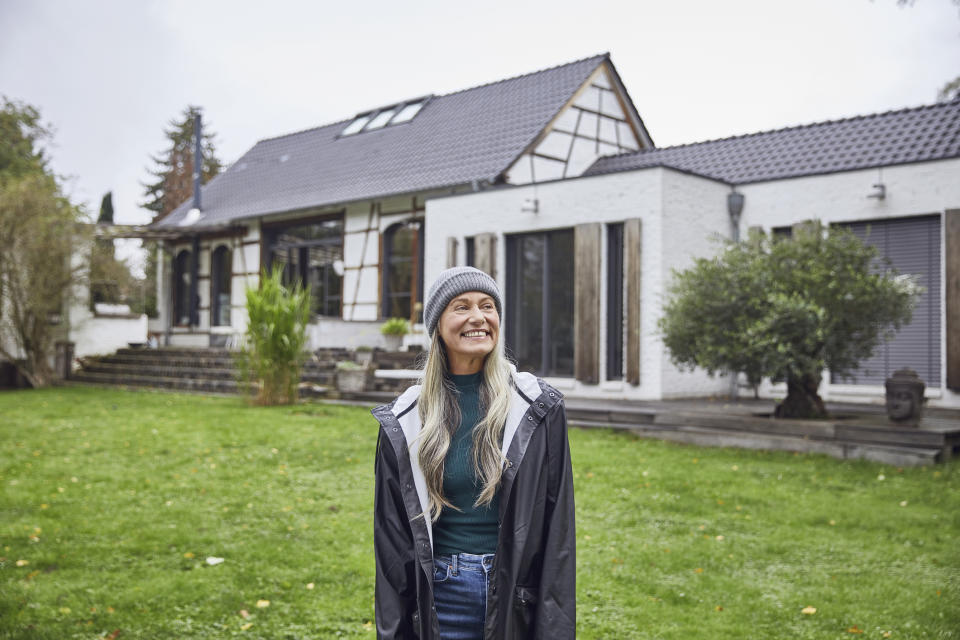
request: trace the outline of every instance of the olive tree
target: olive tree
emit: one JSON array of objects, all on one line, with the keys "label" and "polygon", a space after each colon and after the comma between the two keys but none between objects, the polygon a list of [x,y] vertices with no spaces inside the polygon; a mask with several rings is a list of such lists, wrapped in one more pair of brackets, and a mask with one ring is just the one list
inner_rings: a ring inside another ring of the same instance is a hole
[{"label": "olive tree", "polygon": [[921,291],[910,276],[898,275],[889,262],[847,230],[814,222],[796,227],[791,237],[776,237],[753,231],[745,243],[727,243],[715,258],[699,258],[691,268],[676,273],[659,326],[673,362],[683,368],[703,367],[712,375],[725,371],[742,372],[754,386],[765,377],[787,384],[787,396],[777,407],[776,416],[798,418],[825,417],[827,413],[818,390],[824,368],[836,374],[850,373],[883,341],[889,339],[910,317]]}]

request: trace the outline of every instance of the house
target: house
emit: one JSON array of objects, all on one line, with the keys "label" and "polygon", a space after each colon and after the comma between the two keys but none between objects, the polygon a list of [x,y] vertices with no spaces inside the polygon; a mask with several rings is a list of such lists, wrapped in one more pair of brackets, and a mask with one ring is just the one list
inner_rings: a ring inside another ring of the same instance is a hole
[{"label": "house", "polygon": [[[259,142],[228,169],[202,188],[200,211],[188,201],[153,226],[161,231],[179,231],[179,237],[166,241],[159,297],[162,316],[152,329],[163,333],[167,344],[189,346],[219,345],[245,330],[244,290],[256,284],[263,267],[283,268],[287,281],[299,279],[311,286],[314,320],[310,327],[312,347],[379,345],[379,324],[385,317],[403,317],[418,323],[424,288],[425,231],[423,222],[428,198],[579,175],[600,157],[654,146],[607,54],[449,94],[423,96],[359,113],[348,120]],[[486,247],[477,247],[480,261]]]},{"label": "house", "polygon": [[[424,288],[444,267],[470,263],[494,275],[505,290],[506,347],[522,368],[537,372],[568,393],[596,398],[649,399],[729,392],[731,381],[674,368],[655,330],[672,272],[717,249],[714,236],[735,236],[750,226],[787,233],[792,225],[812,218],[847,225],[880,247],[901,270],[918,275],[926,291],[912,323],[850,379],[828,379],[824,397],[881,400],[883,379],[897,367],[909,364],[925,379],[931,404],[960,405],[960,101],[674,147],[656,148],[607,54],[442,96],[424,96],[359,113],[349,120],[262,141],[202,189],[201,207],[185,203],[153,227],[174,236],[165,242],[159,327],[168,345],[221,345],[245,330],[244,289],[256,285],[261,268],[282,268],[286,279],[310,283],[315,320],[310,325],[311,347],[378,345],[380,321],[396,315],[418,322]],[[424,343],[423,334],[408,336],[408,343]]]},{"label": "house", "polygon": [[[673,272],[718,249],[712,236],[732,237],[751,227],[788,234],[792,225],[814,218],[846,226],[878,248],[900,272],[914,274],[925,289],[911,322],[848,378],[827,375],[820,394],[831,400],[882,401],[884,379],[906,365],[925,379],[929,404],[960,408],[960,99],[951,102],[667,148],[651,149],[601,158],[577,178],[433,199],[426,206],[427,247],[454,245],[491,233],[502,248],[494,260],[494,270],[504,287],[507,343],[521,367],[547,374],[559,388],[579,396],[644,399],[728,393],[730,381],[699,372],[683,373],[672,365],[656,330],[659,311]],[[428,253],[425,269],[428,281],[449,264],[471,261],[461,254],[450,260],[438,249]],[[763,393],[783,392],[766,384]]]}]

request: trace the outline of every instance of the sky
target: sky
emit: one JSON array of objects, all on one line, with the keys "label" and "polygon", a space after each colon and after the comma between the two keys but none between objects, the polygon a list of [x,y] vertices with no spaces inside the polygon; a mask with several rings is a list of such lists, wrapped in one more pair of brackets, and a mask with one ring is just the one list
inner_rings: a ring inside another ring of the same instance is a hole
[{"label": "sky", "polygon": [[0,0],[0,95],[37,106],[56,134],[49,152],[54,170],[66,177],[67,194],[95,215],[103,194],[112,190],[116,223],[148,223],[151,215],[139,206],[152,157],[165,149],[164,127],[190,104],[202,107],[222,162],[233,163],[258,140],[350,118],[358,112],[425,94],[442,94],[608,52],[656,145],[661,147],[933,103],[940,87],[960,74],[960,6],[952,0],[919,0],[902,7],[894,0],[693,0],[452,2],[448,1],[366,2],[205,0]]}]

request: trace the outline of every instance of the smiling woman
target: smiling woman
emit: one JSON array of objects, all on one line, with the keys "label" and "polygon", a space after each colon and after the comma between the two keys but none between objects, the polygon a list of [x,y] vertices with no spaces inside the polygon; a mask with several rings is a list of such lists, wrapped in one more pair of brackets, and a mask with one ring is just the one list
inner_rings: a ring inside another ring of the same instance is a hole
[{"label": "smiling woman", "polygon": [[444,270],[431,288],[424,307],[424,323],[432,340],[420,385],[411,387],[392,403],[373,410],[381,425],[377,449],[374,531],[376,565],[376,611],[378,638],[456,639],[553,637],[573,639],[575,630],[575,548],[572,477],[563,402],[559,392],[530,374],[520,373],[503,357],[500,336],[502,298],[498,285],[489,275],[470,266]]}]

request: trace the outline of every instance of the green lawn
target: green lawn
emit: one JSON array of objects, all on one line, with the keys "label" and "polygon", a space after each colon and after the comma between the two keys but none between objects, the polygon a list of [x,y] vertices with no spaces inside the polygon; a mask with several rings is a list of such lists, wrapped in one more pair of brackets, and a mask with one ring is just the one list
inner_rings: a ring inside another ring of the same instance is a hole
[{"label": "green lawn", "polygon": [[[247,408],[237,399],[78,388],[0,394],[0,638],[300,638],[373,637],[372,485],[376,424],[364,409],[315,404],[281,408]],[[578,524],[578,638],[960,638],[960,466],[909,469],[791,454],[696,448],[637,439],[626,433],[601,430],[571,430]],[[221,565],[207,565],[207,557],[223,558]]]}]

